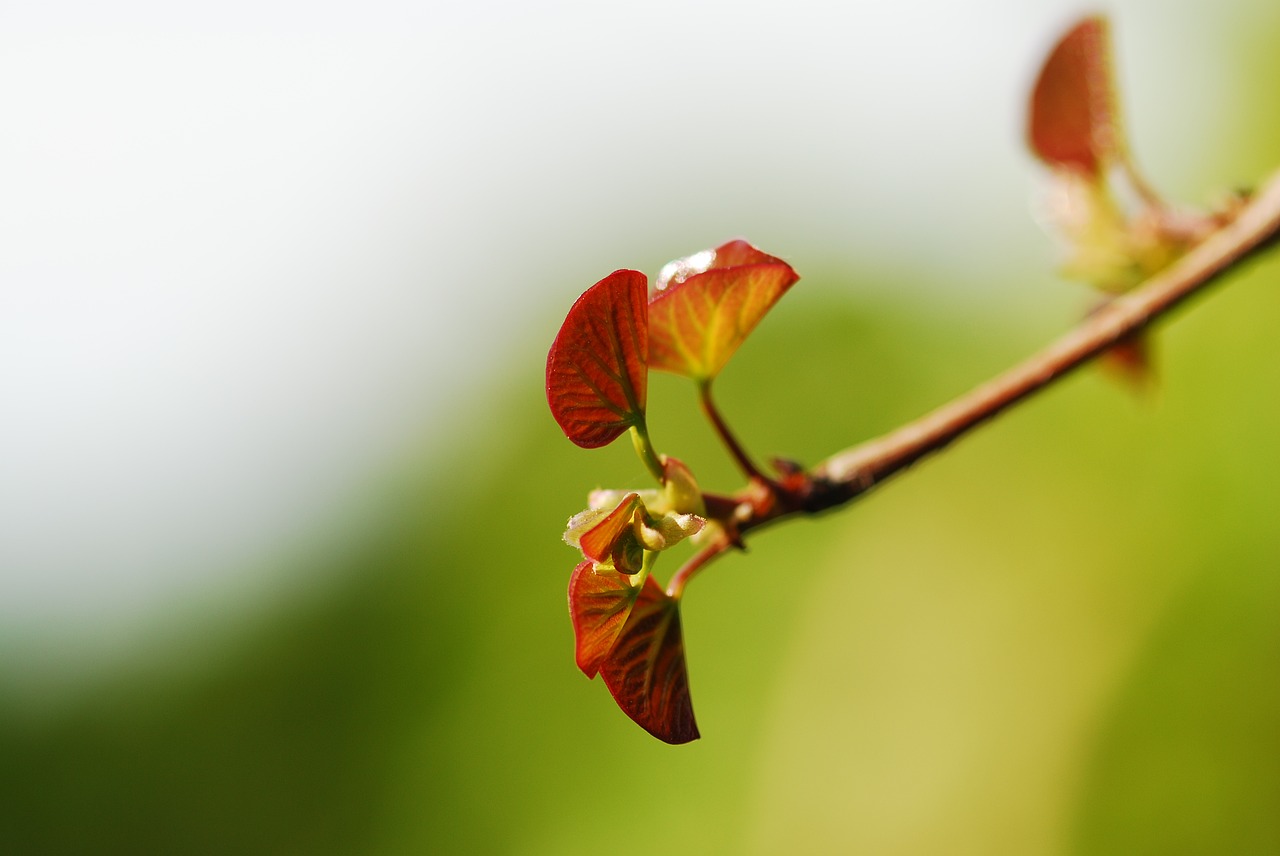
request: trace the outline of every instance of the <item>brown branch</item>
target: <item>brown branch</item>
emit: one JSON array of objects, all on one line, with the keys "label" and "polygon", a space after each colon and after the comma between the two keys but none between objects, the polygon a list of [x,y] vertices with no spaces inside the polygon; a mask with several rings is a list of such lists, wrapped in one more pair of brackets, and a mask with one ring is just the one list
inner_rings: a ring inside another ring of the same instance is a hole
[{"label": "brown branch", "polygon": [[838,506],[864,493],[1092,359],[1122,339],[1141,330],[1280,237],[1280,173],[1276,174],[1239,210],[1238,214],[1172,265],[1137,288],[1107,304],[1055,342],[1018,365],[918,419],[884,435],[833,455],[808,473],[797,473],[785,481],[775,504],[742,506],[737,528],[739,534],[797,513],[812,513]]}]

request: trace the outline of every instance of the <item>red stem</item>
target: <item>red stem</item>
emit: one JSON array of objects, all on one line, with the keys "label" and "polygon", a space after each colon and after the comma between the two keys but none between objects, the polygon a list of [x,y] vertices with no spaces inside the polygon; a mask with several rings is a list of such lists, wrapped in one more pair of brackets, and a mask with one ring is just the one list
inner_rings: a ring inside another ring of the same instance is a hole
[{"label": "red stem", "polygon": [[690,580],[712,560],[723,553],[729,545],[727,541],[718,540],[703,548],[687,561],[672,577],[667,588],[667,595],[678,600],[682,595],[684,589]]},{"label": "red stem", "polygon": [[763,474],[750,458],[720,415],[711,397],[711,379],[699,382],[699,401],[703,411],[732,457],[739,467],[749,479],[756,479],[771,483],[773,481]]}]

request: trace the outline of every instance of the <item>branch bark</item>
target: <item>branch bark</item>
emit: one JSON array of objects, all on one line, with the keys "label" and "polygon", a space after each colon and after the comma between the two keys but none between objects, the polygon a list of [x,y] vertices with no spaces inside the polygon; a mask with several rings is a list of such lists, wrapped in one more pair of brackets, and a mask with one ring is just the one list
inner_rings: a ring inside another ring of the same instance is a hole
[{"label": "branch bark", "polygon": [[1275,173],[1229,222],[1214,232],[1175,263],[1134,290],[1113,300],[1053,343],[1016,366],[920,418],[893,431],[833,455],[807,473],[789,474],[773,502],[744,501],[737,516],[739,534],[798,513],[815,513],[850,501],[875,487],[1094,358],[1119,341],[1143,329],[1280,238],[1280,173]]}]

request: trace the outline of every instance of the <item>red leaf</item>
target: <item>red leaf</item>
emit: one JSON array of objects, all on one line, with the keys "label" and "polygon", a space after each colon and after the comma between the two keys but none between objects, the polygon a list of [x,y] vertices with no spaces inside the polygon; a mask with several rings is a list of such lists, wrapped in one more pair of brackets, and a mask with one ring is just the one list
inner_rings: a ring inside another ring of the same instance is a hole
[{"label": "red leaf", "polygon": [[709,380],[717,374],[769,309],[800,278],[788,264],[764,253],[744,241],[736,240],[669,265],[649,306],[650,334],[650,362],[653,367],[701,380]]},{"label": "red leaf", "polygon": [[[585,557],[597,562],[607,562],[610,558],[617,559],[615,554],[618,542],[631,529],[631,519],[635,517],[636,508],[640,505],[640,494],[627,494],[613,511],[608,513],[602,520],[583,534],[579,542],[579,547]],[[639,571],[640,567],[628,567],[624,564],[617,570],[632,573]]]},{"label": "red leaf", "polygon": [[1111,77],[1109,43],[1106,20],[1098,16],[1083,19],[1057,43],[1047,59],[1035,84],[1031,98],[1028,127],[1029,144],[1036,155],[1050,165],[1076,169],[1092,176],[1104,171],[1110,162],[1122,156],[1122,142]]},{"label": "red leaf", "polygon": [[631,585],[627,576],[620,573],[595,573],[592,562],[588,560],[579,564],[572,573],[568,592],[569,608],[575,635],[576,660],[579,667],[589,678],[593,678],[612,649],[635,603],[640,587]]},{"label": "red leaf", "polygon": [[648,342],[646,297],[647,283],[643,273],[620,269],[589,288],[572,306],[548,354],[545,392],[553,415],[569,440],[587,449],[606,445],[633,425],[643,424],[646,399]]},{"label": "red leaf", "polygon": [[651,577],[647,577],[611,650],[600,664],[600,673],[618,705],[633,720],[652,735],[670,744],[687,743],[699,737],[691,701],[678,606],[678,602],[666,594]]}]

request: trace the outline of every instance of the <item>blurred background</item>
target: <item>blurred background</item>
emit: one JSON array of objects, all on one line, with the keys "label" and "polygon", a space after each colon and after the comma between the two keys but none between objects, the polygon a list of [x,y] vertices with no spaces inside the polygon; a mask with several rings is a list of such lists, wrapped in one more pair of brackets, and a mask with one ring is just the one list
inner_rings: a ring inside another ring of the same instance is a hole
[{"label": "blurred background", "polygon": [[[997,854],[1280,853],[1280,262],[1262,259],[1160,328],[1157,388],[1139,399],[1093,368],[1078,374],[850,509],[768,530],[698,579],[684,599],[686,642],[702,741],[670,748],[640,732],[574,665],[564,589],[576,556],[559,535],[590,489],[647,483],[629,448],[577,451],[558,433],[541,393],[546,349],[576,295],[616,267],[646,269],[739,235],[790,261],[803,275],[718,381],[720,405],[752,450],[811,462],[916,416],[1025,356],[1079,319],[1092,295],[1054,276],[1054,244],[1033,219],[1043,176],[1021,147],[1024,99],[1043,53],[1084,8],[1068,2],[702,4],[231,2],[198,6],[128,0],[5,4],[0,11],[0,853]],[[1280,6],[1266,0],[1197,3],[1111,2],[1122,105],[1138,161],[1165,195],[1197,205],[1279,167]],[[649,405],[656,446],[688,462],[707,488],[732,491],[739,482],[679,378],[654,376]]]}]

